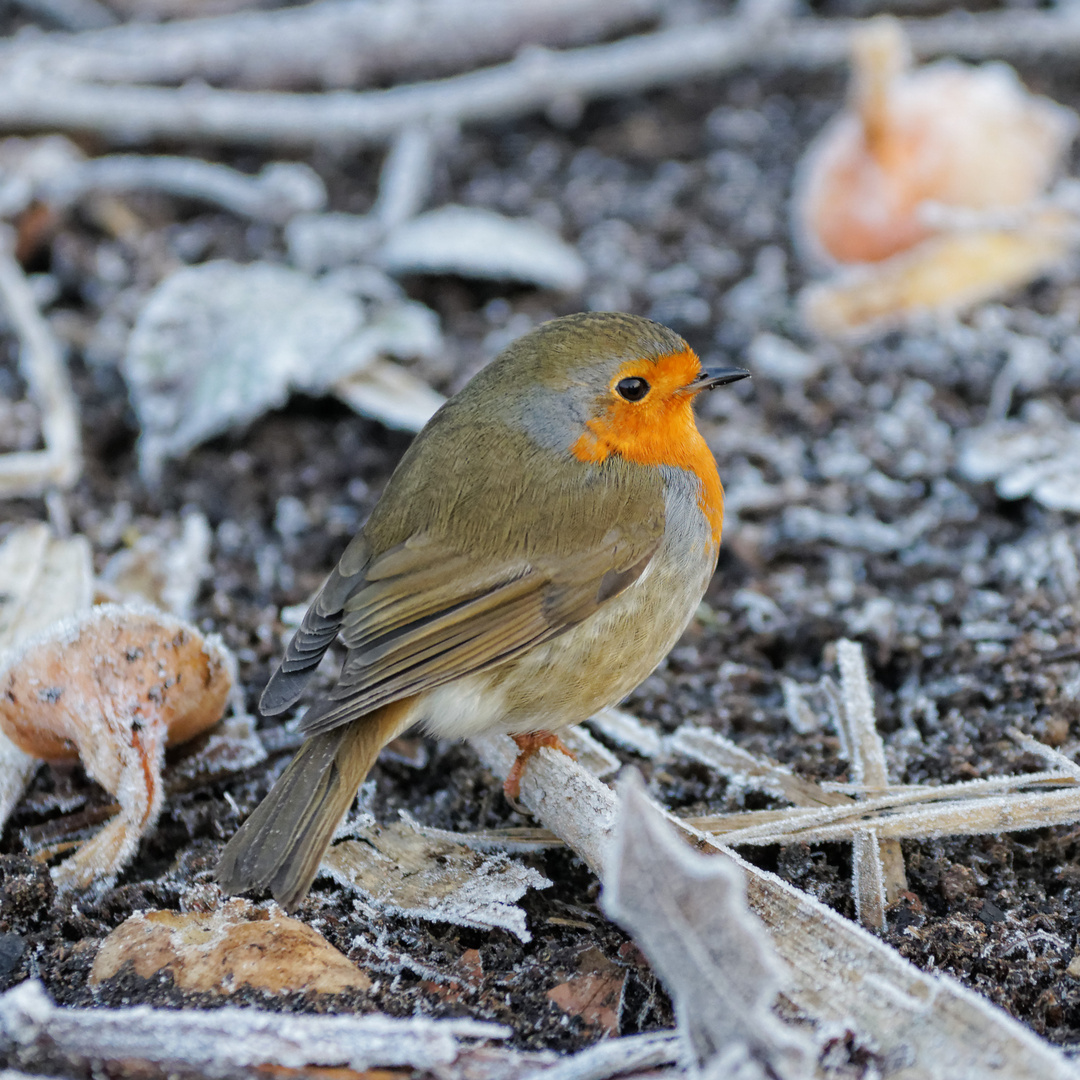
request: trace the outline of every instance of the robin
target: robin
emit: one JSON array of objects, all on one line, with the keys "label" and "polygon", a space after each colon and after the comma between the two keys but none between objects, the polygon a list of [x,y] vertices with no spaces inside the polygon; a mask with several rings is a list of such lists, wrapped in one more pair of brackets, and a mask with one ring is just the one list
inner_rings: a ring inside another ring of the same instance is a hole
[{"label": "robin", "polygon": [[715,568],[723,518],[723,492],[713,456],[695,425],[692,402],[701,391],[740,380],[750,373],[738,368],[704,368],[682,337],[652,320],[620,313],[583,313],[549,321],[513,343],[435,414],[406,452],[363,530],[351,542],[311,605],[260,699],[261,713],[276,716],[294,705],[329,645],[339,636],[348,652],[334,686],[308,709],[300,724],[306,740],[274,787],[226,846],[216,872],[225,891],[268,890],[289,911],[306,896],[330,840],[383,746],[414,724],[435,737],[464,738],[489,731],[511,734],[522,751],[505,787],[512,798],[529,755],[543,745],[560,745],[554,732],[622,699],[649,675],[677,641],[697,607]]}]

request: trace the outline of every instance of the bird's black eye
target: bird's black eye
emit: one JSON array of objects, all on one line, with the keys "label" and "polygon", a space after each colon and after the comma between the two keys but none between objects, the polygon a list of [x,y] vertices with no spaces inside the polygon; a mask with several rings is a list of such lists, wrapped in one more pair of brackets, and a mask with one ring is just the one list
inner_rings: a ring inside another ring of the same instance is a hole
[{"label": "bird's black eye", "polygon": [[651,385],[644,379],[639,377],[631,377],[620,380],[615,387],[618,394],[624,399],[631,402],[641,401],[648,393]]}]

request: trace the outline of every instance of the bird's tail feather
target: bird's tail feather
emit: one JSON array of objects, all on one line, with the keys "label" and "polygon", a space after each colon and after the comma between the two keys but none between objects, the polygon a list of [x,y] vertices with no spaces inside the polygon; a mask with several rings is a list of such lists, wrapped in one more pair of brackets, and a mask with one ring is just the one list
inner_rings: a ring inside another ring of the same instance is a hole
[{"label": "bird's tail feather", "polygon": [[309,890],[334,833],[383,746],[403,730],[409,723],[412,699],[404,699],[387,704],[354,722],[307,739],[259,806],[226,845],[215,874],[224,891],[231,894],[250,890],[269,891],[286,910],[293,911]]}]

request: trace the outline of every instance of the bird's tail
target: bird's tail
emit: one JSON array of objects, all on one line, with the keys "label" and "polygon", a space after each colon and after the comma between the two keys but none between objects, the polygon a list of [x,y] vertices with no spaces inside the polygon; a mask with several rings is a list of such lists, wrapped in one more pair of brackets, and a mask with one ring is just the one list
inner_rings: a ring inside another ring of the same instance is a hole
[{"label": "bird's tail", "polygon": [[269,891],[286,910],[293,911],[309,890],[329,842],[382,748],[409,724],[412,698],[390,703],[357,720],[306,740],[266,797],[227,844],[217,866],[216,879],[226,893],[233,894],[250,890]]}]

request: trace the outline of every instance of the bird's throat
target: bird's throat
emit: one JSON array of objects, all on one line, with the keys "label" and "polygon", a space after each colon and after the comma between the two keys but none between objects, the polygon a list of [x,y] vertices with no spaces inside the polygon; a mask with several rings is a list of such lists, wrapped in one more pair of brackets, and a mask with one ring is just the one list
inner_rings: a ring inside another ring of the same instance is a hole
[{"label": "bird's throat", "polygon": [[723,519],[723,492],[714,456],[696,426],[690,397],[682,397],[665,402],[663,410],[612,410],[589,421],[586,430],[570,448],[578,461],[599,464],[615,453],[628,461],[649,466],[670,466],[680,468],[694,474],[700,483],[698,504],[709,523],[714,546],[719,545]]}]

